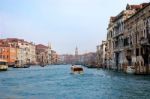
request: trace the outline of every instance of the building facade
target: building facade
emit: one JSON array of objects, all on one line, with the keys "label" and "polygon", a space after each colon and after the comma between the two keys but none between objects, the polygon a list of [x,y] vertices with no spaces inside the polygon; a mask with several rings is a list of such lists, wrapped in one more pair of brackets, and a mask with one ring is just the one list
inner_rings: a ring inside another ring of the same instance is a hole
[{"label": "building facade", "polygon": [[113,55],[113,47],[114,49],[113,44],[113,38],[114,32],[113,25],[115,18],[116,17],[111,17],[109,23],[107,30],[107,34],[106,45],[107,43],[106,50],[106,60],[107,68],[110,69],[115,68],[113,67],[114,65],[113,66],[114,62],[113,58],[114,60]]},{"label": "building facade", "polygon": [[125,25],[126,20],[128,19],[141,9],[147,4],[145,3],[138,5],[131,5],[127,4],[126,9],[122,11],[116,16],[110,18],[110,20],[107,30],[107,38],[106,43],[107,41],[106,55],[107,67],[113,69],[119,70],[123,70],[124,68],[123,66],[126,61],[125,59],[124,44],[125,40],[124,42],[124,34],[126,26]]},{"label": "building facade", "polygon": [[13,46],[16,50],[16,64],[14,65],[17,65],[19,67],[23,66],[27,64],[34,64],[36,62],[35,57],[36,57],[35,54],[35,45],[33,43],[29,43],[29,42],[22,40],[24,39],[12,38],[8,38],[4,39],[1,39],[1,42],[4,42],[8,44],[8,46]]},{"label": "building facade", "polygon": [[[127,4],[126,9],[122,11],[116,16],[110,17],[109,26],[108,24],[107,32],[107,36],[105,44],[106,50],[103,50],[103,44],[97,46],[97,64],[106,63],[106,68],[111,69],[120,70],[118,71],[123,71],[127,72],[129,66],[132,70],[134,69],[136,74],[149,74],[150,70],[150,24],[150,3],[141,3],[143,4],[135,5],[131,5]],[[101,53],[106,53],[105,56],[105,62],[104,61],[104,55]]]},{"label": "building facade", "polygon": [[124,31],[125,25],[124,27],[125,21],[126,20],[137,12],[137,10],[141,8],[141,6],[137,6],[127,5],[126,10],[124,10],[121,12],[116,16],[115,17],[113,21],[113,60],[114,58],[113,62],[114,60],[113,64],[114,62],[113,67],[113,69],[119,70],[123,70],[124,56],[125,55],[123,50],[124,38],[123,40],[124,36]]},{"label": "building facade", "polygon": [[51,53],[51,64],[58,64],[58,53],[57,55],[56,51],[52,50]]},{"label": "building facade", "polygon": [[100,58],[100,62],[102,67],[105,68],[107,67],[106,62],[107,62],[106,59],[106,48],[107,44],[106,41],[102,41],[102,44],[100,46],[100,53],[101,57]]},{"label": "building facade", "polygon": [[6,42],[5,42],[2,40],[0,40],[0,59],[5,60],[7,61],[9,66],[14,66],[16,62],[17,56],[17,48],[13,47],[15,46],[10,45]]},{"label": "building facade", "polygon": [[50,43],[49,42],[48,46],[46,46],[42,44],[40,44],[36,45],[36,58],[37,64],[43,64],[48,65],[53,63],[55,59],[55,64],[56,62],[56,58],[57,54],[56,51],[52,51]]},{"label": "building facade", "polygon": [[127,65],[128,66],[132,65],[136,69],[136,73],[139,74],[146,74],[150,73],[150,40],[150,3],[145,3],[140,5],[141,7],[141,9],[136,12],[132,17],[128,18],[125,22],[124,40],[124,46],[125,58],[124,56],[125,62],[125,68],[124,68],[125,70]]},{"label": "building facade", "polygon": [[100,61],[101,57],[100,50],[100,45],[97,45],[96,56],[96,62],[98,67],[101,67],[101,62]]}]

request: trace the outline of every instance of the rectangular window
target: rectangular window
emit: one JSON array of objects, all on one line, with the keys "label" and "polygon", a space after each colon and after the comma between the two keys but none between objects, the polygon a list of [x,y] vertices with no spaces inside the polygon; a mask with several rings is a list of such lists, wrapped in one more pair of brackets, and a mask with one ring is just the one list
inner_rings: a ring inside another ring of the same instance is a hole
[{"label": "rectangular window", "polygon": [[0,47],[0,53],[2,53],[2,49]]},{"label": "rectangular window", "polygon": [[136,56],[139,56],[139,48],[137,48],[136,51]]},{"label": "rectangular window", "polygon": [[5,59],[5,55],[3,55],[3,59]]}]

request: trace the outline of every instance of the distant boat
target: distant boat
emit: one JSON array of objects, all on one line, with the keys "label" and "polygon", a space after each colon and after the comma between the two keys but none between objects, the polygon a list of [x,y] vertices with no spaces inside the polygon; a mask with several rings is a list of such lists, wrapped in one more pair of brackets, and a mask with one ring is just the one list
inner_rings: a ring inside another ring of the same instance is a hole
[{"label": "distant boat", "polygon": [[6,71],[8,69],[8,65],[7,61],[3,60],[0,60],[0,71]]},{"label": "distant boat", "polygon": [[24,65],[23,68],[29,68],[31,66],[27,64],[28,65]]},{"label": "distant boat", "polygon": [[75,74],[73,73],[83,74],[83,68],[80,66],[74,65],[72,66],[71,67],[71,73],[72,73]]},{"label": "distant boat", "polygon": [[45,67],[46,65],[46,64],[43,60],[42,63],[41,61],[39,65],[42,67]]},{"label": "distant boat", "polygon": [[41,67],[45,67],[47,65],[44,64],[40,64]]},{"label": "distant boat", "polygon": [[131,74],[135,74],[135,67],[133,66],[127,66],[126,73]]},{"label": "distant boat", "polygon": [[17,66],[13,66],[13,68],[22,68],[18,66]]},{"label": "distant boat", "polygon": [[24,65],[19,65],[21,66],[17,65],[13,66],[13,68],[29,68],[31,66],[28,64]]}]

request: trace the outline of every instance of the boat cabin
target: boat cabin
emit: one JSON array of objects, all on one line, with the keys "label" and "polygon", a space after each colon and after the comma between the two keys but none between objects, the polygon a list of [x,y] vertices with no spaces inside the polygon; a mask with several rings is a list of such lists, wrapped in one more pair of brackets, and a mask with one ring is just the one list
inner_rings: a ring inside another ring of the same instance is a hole
[{"label": "boat cabin", "polygon": [[83,73],[83,68],[79,66],[71,66],[71,72],[74,73],[80,73],[78,74]]}]

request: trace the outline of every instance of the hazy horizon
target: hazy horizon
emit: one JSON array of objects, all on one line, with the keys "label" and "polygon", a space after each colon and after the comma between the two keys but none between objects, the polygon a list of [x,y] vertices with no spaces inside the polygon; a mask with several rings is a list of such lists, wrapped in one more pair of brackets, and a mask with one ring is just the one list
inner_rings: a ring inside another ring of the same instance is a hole
[{"label": "hazy horizon", "polygon": [[77,46],[79,50],[79,54],[96,51],[96,46],[101,43],[101,41],[106,39],[107,29],[108,24],[110,16],[115,16],[120,12],[125,9],[127,3],[132,4],[139,4],[145,2],[149,2],[149,0],[116,0],[112,1],[108,0],[31,0],[1,0],[0,7],[0,32],[1,38],[20,38],[24,39],[28,41],[31,41],[37,44],[41,43],[42,44],[48,44],[48,42],[50,42],[52,46],[52,48],[58,52],[58,54],[74,54],[75,48]]}]

